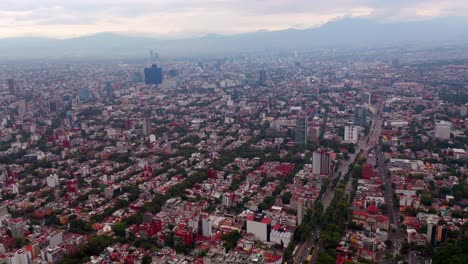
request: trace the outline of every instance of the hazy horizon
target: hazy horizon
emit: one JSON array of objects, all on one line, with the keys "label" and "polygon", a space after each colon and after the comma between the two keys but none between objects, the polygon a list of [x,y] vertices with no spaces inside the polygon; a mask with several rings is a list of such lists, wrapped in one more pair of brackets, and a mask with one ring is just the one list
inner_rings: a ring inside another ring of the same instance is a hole
[{"label": "hazy horizon", "polygon": [[345,18],[363,18],[378,22],[399,22],[432,20],[437,18],[464,17],[468,14],[468,2],[461,0],[450,0],[446,1],[424,0],[407,1],[343,0],[322,1],[292,0],[253,1],[241,0],[180,0],[170,1],[148,0],[70,0],[65,2],[54,0],[5,0],[0,2],[0,38],[24,37],[71,38],[93,35],[101,33],[111,33],[172,39],[196,37],[212,34],[229,35],[261,31],[273,31],[289,29],[302,29],[319,27],[329,22]]}]

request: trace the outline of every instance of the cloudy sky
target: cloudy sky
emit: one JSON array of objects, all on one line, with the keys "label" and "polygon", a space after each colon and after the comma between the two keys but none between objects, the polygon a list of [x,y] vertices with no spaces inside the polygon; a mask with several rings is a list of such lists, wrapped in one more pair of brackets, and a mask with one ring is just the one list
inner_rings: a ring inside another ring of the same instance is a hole
[{"label": "cloudy sky", "polygon": [[299,29],[319,26],[329,21],[345,17],[365,17],[383,22],[407,20],[417,20],[451,16],[468,16],[468,0],[0,0],[0,38],[23,36],[42,36],[58,38],[68,38],[104,32],[113,32],[156,36],[166,38],[184,37],[215,33],[220,34],[232,34],[262,30],[275,30],[291,28]]}]

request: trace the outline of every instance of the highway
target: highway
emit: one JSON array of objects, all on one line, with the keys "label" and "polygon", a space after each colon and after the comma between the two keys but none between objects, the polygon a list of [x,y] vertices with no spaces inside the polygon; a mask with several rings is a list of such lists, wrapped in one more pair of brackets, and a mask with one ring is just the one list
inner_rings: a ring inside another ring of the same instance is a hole
[{"label": "highway", "polygon": [[[351,164],[355,162],[361,150],[365,156],[366,152],[377,143],[381,133],[382,125],[381,111],[382,111],[383,104],[381,103],[376,115],[373,116],[371,128],[368,136],[360,140],[357,144],[355,154],[350,155],[350,158],[342,163],[338,169],[337,172],[332,175],[332,182],[336,177],[340,177],[338,183],[342,180],[349,170]],[[294,257],[294,263],[303,263],[306,259],[310,251],[314,247],[316,240],[317,240],[322,229],[321,223],[314,230],[311,236],[306,242],[299,244],[299,248]],[[332,200],[336,189],[339,184],[335,186],[330,186],[321,199],[325,212]],[[320,240],[318,244],[313,250],[312,255],[311,263],[316,263],[317,258],[323,247],[323,246]],[[350,176],[345,189],[345,195],[349,195],[352,189],[352,180]]]}]

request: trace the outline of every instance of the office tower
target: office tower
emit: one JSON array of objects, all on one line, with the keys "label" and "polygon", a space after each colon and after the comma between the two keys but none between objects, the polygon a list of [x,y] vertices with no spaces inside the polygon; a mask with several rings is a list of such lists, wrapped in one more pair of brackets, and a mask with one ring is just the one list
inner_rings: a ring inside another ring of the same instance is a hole
[{"label": "office tower", "polygon": [[9,91],[10,94],[13,95],[15,94],[15,90],[14,79],[9,79],[7,80]]},{"label": "office tower", "polygon": [[447,121],[439,121],[441,122],[436,122],[435,125],[434,137],[439,139],[448,140],[450,139],[451,125],[451,123]]},{"label": "office tower", "polygon": [[21,118],[25,116],[27,111],[27,103],[25,99],[20,99],[18,103],[18,114]]},{"label": "office tower", "polygon": [[267,74],[266,70],[261,70],[259,74],[259,78],[258,83],[260,85],[265,85],[267,80]]},{"label": "office tower", "polygon": [[359,128],[358,126],[354,126],[353,124],[349,124],[345,126],[344,133],[344,141],[347,142],[352,143],[356,143],[358,142]]},{"label": "office tower", "polygon": [[296,145],[301,146],[302,146],[306,145],[307,141],[307,134],[308,122],[307,117],[300,117],[296,118],[296,128],[295,139]]},{"label": "office tower", "polygon": [[372,96],[371,98],[371,93],[369,92],[364,92],[361,97],[361,99],[362,103],[367,104],[371,104]]},{"label": "office tower", "polygon": [[78,94],[80,102],[84,102],[88,100],[90,96],[90,91],[88,87],[83,87],[79,90]]},{"label": "office tower", "polygon": [[148,84],[161,84],[163,80],[163,75],[162,68],[156,66],[158,65],[154,64],[149,68],[145,68],[144,70],[145,78],[145,83]]},{"label": "office tower", "polygon": [[354,116],[354,124],[358,126],[365,127],[367,123],[367,110],[363,107],[359,105],[357,105],[355,109]]},{"label": "office tower", "polygon": [[107,98],[108,97],[112,97],[114,94],[114,89],[111,82],[107,82],[106,85],[105,90]]},{"label": "office tower", "polygon": [[152,130],[151,121],[151,119],[146,117],[144,118],[143,119],[143,135],[147,136],[151,134]]},{"label": "office tower", "polygon": [[317,149],[317,150],[313,152],[312,161],[312,167],[313,165],[312,171],[314,175],[329,175],[330,173],[330,167],[331,163],[330,156],[330,152],[321,149]]}]

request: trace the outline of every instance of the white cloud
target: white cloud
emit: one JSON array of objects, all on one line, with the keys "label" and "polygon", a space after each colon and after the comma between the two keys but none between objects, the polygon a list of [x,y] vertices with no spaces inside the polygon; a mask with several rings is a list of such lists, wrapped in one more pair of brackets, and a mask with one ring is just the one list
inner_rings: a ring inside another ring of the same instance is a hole
[{"label": "white cloud", "polygon": [[381,20],[394,20],[435,17],[456,14],[466,14],[468,10],[468,0],[449,0],[443,1],[429,0],[302,0],[123,0],[3,0],[0,3],[0,37],[25,36],[35,35],[64,38],[104,32],[134,33],[168,37],[190,36],[211,33],[230,34],[260,30],[276,30],[294,27],[299,28],[313,27],[344,16],[355,17],[368,17]]}]

